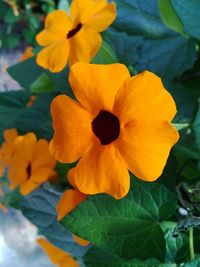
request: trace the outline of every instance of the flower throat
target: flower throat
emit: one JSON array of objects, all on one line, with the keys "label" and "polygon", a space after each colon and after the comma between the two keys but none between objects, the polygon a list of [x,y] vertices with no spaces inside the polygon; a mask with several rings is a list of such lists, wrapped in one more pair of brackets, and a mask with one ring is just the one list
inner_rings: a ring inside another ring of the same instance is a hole
[{"label": "flower throat", "polygon": [[76,27],[68,32],[67,37],[68,39],[72,38],[75,34],[81,30],[82,26],[82,25],[80,22]]},{"label": "flower throat", "polygon": [[109,144],[118,138],[120,133],[120,123],[118,117],[113,114],[112,113],[105,110],[101,110],[94,120],[92,122],[92,129],[95,135],[99,138],[102,145],[106,145]]}]

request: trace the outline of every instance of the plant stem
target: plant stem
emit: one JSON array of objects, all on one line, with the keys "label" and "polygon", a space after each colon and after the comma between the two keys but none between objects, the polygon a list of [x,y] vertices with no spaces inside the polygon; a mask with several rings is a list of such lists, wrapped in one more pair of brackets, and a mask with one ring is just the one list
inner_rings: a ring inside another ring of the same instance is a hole
[{"label": "plant stem", "polygon": [[190,228],[189,231],[189,245],[190,255],[190,259],[193,260],[195,258],[194,249],[193,234],[193,228]]}]

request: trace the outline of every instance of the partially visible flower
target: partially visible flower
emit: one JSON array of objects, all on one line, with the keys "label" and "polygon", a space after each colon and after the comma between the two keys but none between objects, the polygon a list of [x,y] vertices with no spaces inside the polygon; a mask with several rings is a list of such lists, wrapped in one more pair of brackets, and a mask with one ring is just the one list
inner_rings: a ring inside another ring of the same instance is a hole
[{"label": "partially visible flower", "polygon": [[59,248],[55,246],[43,238],[39,238],[38,240],[37,238],[37,242],[47,254],[50,259],[52,262],[54,264],[60,267],[79,267],[79,266],[78,262],[67,253]]},{"label": "partially visible flower", "polygon": [[107,193],[118,199],[123,197],[128,193],[130,185],[130,178],[128,169],[139,178],[145,181],[154,181],[161,175],[169,154],[171,148],[179,140],[179,135],[176,130],[170,123],[176,113],[176,107],[173,98],[164,87],[159,77],[152,73],[147,71],[131,77],[126,67],[122,64],[98,65],[80,62],[73,65],[70,70],[69,79],[71,85],[75,96],[79,102],[75,101],[65,95],[59,95],[52,101],[51,108],[51,112],[53,121],[54,135],[50,143],[50,151],[58,161],[65,163],[71,163],[79,160],[74,172],[74,182],[79,191],[85,194],[90,194]]},{"label": "partially visible flower", "polygon": [[33,57],[34,56],[33,47],[29,46],[25,49],[25,50],[23,54],[21,55],[20,60],[21,61],[26,61],[28,59]]},{"label": "partially visible flower", "polygon": [[77,235],[72,234],[72,236],[75,242],[82,246],[88,246],[90,242],[77,236]]},{"label": "partially visible flower", "polygon": [[68,180],[70,184],[75,188],[73,189],[67,189],[64,193],[59,201],[56,209],[57,211],[57,220],[60,220],[75,208],[88,197],[86,195],[82,193],[77,189],[75,184],[74,181],[74,172],[75,168],[72,168],[68,173]]},{"label": "partially visible flower", "polygon": [[[56,208],[58,214],[57,216],[57,220],[60,220],[70,212],[74,209],[81,203],[85,200],[86,200],[88,196],[82,193],[77,189],[75,184],[74,181],[74,172],[75,168],[72,168],[68,173],[68,182],[75,188],[73,189],[67,189],[62,196],[59,201]],[[73,234],[72,235],[73,239],[80,245],[83,246],[87,246],[89,243],[90,242],[77,236]]]},{"label": "partially visible flower", "polygon": [[107,3],[107,0],[73,0],[70,9],[70,16],[65,12],[61,10],[54,11],[47,16],[45,23],[45,29],[36,36],[36,40],[40,45],[46,47],[37,55],[37,63],[44,68],[48,69],[52,72],[58,72],[64,69],[67,64],[71,65],[79,61],[90,62],[101,46],[102,40],[101,35],[98,33],[105,30],[114,20],[116,16],[116,8],[115,3]]},{"label": "partially visible flower", "polygon": [[36,100],[36,96],[35,95],[31,95],[29,100],[26,105],[27,107],[31,107],[35,101]]},{"label": "partially visible flower", "polygon": [[16,129],[14,128],[10,129],[8,129],[4,130],[3,137],[4,135],[4,140],[5,140],[0,148],[0,177],[2,177],[6,168],[8,168],[14,155],[15,151],[15,138],[16,138],[18,134]]},{"label": "partially visible flower", "polygon": [[34,133],[29,133],[23,136],[18,136],[15,140],[16,151],[10,165],[8,172],[8,177],[11,183],[11,188],[14,189],[19,185],[21,194],[26,195],[28,194],[38,187],[47,180],[57,176],[57,172],[53,169],[56,164],[56,160],[50,155],[48,147],[48,143],[45,139],[41,139],[37,141],[37,139]]}]

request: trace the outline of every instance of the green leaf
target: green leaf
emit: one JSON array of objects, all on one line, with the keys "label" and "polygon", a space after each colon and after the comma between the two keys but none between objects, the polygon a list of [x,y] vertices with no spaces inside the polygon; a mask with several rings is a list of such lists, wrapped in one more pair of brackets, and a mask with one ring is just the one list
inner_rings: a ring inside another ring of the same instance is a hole
[{"label": "green leaf", "polygon": [[181,267],[199,267],[200,265],[200,256],[197,257],[197,258],[193,260],[182,265]]},{"label": "green leaf", "polygon": [[180,34],[169,29],[163,24],[160,18],[157,0],[147,1],[149,2],[138,0],[116,0],[118,15],[112,26],[112,28],[104,33],[104,38],[111,46],[115,51],[119,60],[127,65],[132,65],[140,72],[147,69],[162,77],[166,77],[169,79],[173,79],[192,67],[196,58],[195,42],[192,41],[185,38]]},{"label": "green leaf", "polygon": [[116,63],[117,61],[116,55],[115,55],[113,50],[112,49],[109,44],[104,41],[103,41],[99,51],[98,52],[95,56],[93,60],[92,59],[92,63],[97,64],[107,64]]},{"label": "green leaf", "polygon": [[30,95],[29,93],[22,90],[18,91],[0,92],[0,123],[1,121],[0,128],[0,142],[2,142],[3,138],[3,130],[6,129],[13,128],[17,128],[17,126],[15,123],[16,118],[18,117],[20,113],[24,113],[24,111],[26,107],[26,105],[29,100]]},{"label": "green leaf", "polygon": [[19,203],[20,201],[22,196],[20,195],[22,194],[20,194],[18,189],[15,189],[15,190],[8,193],[4,195],[3,201],[2,203],[7,207],[12,207],[17,209],[21,208],[19,207]]},{"label": "green leaf", "polygon": [[44,138],[48,140],[52,139],[53,132],[51,120],[50,108],[50,104],[52,100],[55,96],[55,94],[51,93],[46,94],[46,93],[37,96],[37,99],[32,106],[26,109],[26,112],[22,111],[18,115],[15,120],[15,124],[17,128],[21,134],[25,134],[28,132],[34,132],[37,136],[39,138]]},{"label": "green leaf", "polygon": [[36,58],[31,58],[27,60],[26,60],[8,68],[7,70],[8,72],[14,80],[16,80],[24,89],[29,90],[31,85],[35,80],[38,77],[42,74],[44,70],[36,64],[35,59]]},{"label": "green leaf", "polygon": [[165,187],[156,183],[150,184],[140,182],[135,180],[133,188],[126,197],[120,200],[116,200],[111,197],[106,195],[92,196],[82,203],[67,216],[63,219],[62,224],[77,235],[90,241],[98,247],[106,250],[114,254],[127,260],[138,258],[142,260],[150,258],[156,258],[162,261],[165,257],[165,242],[163,233],[158,221],[169,218],[174,213],[176,206],[176,200],[173,194],[168,191]]},{"label": "green leaf", "polygon": [[26,218],[30,220],[33,224],[37,226],[40,234],[44,235],[48,240],[56,246],[78,258],[79,259],[82,257],[86,250],[86,248],[81,246],[74,242],[70,232],[57,222],[57,213],[55,208],[60,197],[59,193],[54,191],[49,185],[48,182],[28,195],[22,198],[19,203],[20,208]]},{"label": "green leaf", "polygon": [[176,224],[175,222],[171,222],[167,221],[169,222],[163,222],[162,224],[162,228],[164,232],[165,236],[166,244],[166,257],[165,261],[168,262],[173,262],[180,263],[186,260],[189,256],[189,252],[188,237],[185,235],[179,235],[179,236],[175,238],[173,235],[173,231],[176,226]]},{"label": "green leaf", "polygon": [[192,37],[200,39],[200,28],[196,25],[199,25],[200,23],[200,17],[199,13],[200,7],[200,1],[198,0],[189,1],[185,0],[171,0],[171,5],[172,5],[174,10],[179,18],[181,20],[184,27],[184,31]]},{"label": "green leaf", "polygon": [[170,0],[159,0],[159,4],[160,14],[162,20],[165,24],[167,26],[173,30],[174,30],[184,35],[184,29],[183,25],[181,21],[175,12],[173,8]]},{"label": "green leaf", "polygon": [[54,90],[54,85],[53,81],[49,76],[48,74],[44,72],[44,73],[41,74],[31,85],[31,92],[33,93],[50,92]]},{"label": "green leaf", "polygon": [[185,82],[172,82],[168,80],[163,80],[165,86],[168,91],[170,92],[174,99],[177,107],[177,113],[174,119],[173,118],[173,123],[175,123],[184,124],[192,121],[194,115],[197,99],[200,95],[200,92],[198,86],[198,82],[195,86],[191,86],[190,80],[189,79],[189,83],[185,84]]},{"label": "green leaf", "polygon": [[[67,68],[62,71],[63,72],[55,73],[50,73],[49,71],[45,70],[36,64],[35,58],[31,58],[23,62],[21,62],[9,68],[8,67],[8,72],[14,80],[16,80],[25,90],[29,91],[31,90],[31,86],[40,76],[40,81],[41,79],[41,75],[45,73],[49,78],[48,82],[50,87],[52,88],[53,87],[55,91],[65,93],[68,95],[73,97],[73,93],[69,84],[68,79],[69,69]],[[52,81],[52,85],[50,86],[50,80]],[[47,82],[47,80],[45,77],[45,82]],[[26,73],[26,75],[23,74]]]},{"label": "green leaf", "polygon": [[177,129],[175,130],[179,131],[183,129],[187,128],[191,125],[188,123],[181,123],[183,124],[179,123],[173,123],[173,126]]},{"label": "green leaf", "polygon": [[84,257],[84,262],[86,266],[87,267],[97,267],[95,266],[102,267],[175,267],[178,265],[174,264],[161,263],[157,260],[151,259],[143,261],[138,260],[136,259],[129,261],[124,260],[118,257],[112,255],[95,247],[90,248]]}]

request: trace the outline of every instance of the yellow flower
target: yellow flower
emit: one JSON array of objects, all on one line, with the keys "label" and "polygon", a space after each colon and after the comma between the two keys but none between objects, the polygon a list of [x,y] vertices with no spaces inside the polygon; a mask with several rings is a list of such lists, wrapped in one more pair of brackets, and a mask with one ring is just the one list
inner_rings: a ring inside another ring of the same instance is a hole
[{"label": "yellow flower", "polygon": [[40,45],[46,47],[37,55],[37,63],[44,68],[48,69],[52,72],[60,72],[68,63],[71,65],[79,61],[90,62],[100,47],[102,42],[102,39],[99,33],[103,31],[112,23],[116,16],[116,7],[114,3],[107,3],[107,0],[73,0],[70,9],[70,16],[68,16],[66,12],[59,10],[53,12],[48,15],[45,22],[45,29],[36,36],[36,40]]},{"label": "yellow flower", "polygon": [[2,177],[4,173],[6,167],[7,168],[8,168],[14,155],[15,151],[15,146],[14,141],[15,143],[15,138],[16,138],[18,134],[16,129],[14,128],[10,129],[8,129],[4,130],[4,134],[3,135],[5,140],[0,148],[0,177]]},{"label": "yellow flower", "polygon": [[78,262],[74,259],[67,253],[63,251],[59,248],[53,245],[45,239],[44,238],[40,238],[36,240],[38,243],[47,254],[52,262],[53,263],[58,266],[61,267],[79,267],[79,266]]},{"label": "yellow flower", "polygon": [[22,55],[21,54],[20,61],[25,61],[30,58],[34,56],[33,47],[29,46],[25,49],[25,50],[23,54]]},{"label": "yellow flower", "polygon": [[48,147],[48,143],[45,139],[41,139],[37,141],[36,137],[34,133],[29,133],[23,136],[18,136],[15,140],[16,151],[9,167],[8,173],[8,177],[11,183],[12,190],[19,186],[21,194],[26,195],[28,194],[38,187],[43,183],[49,179],[58,175],[53,168],[55,168],[56,160],[50,155]]},{"label": "yellow flower", "polygon": [[179,138],[178,132],[170,123],[176,113],[176,107],[172,97],[163,86],[161,79],[151,72],[145,71],[131,78],[126,67],[122,64],[100,65],[94,65],[80,62],[73,65],[70,71],[69,80],[75,96],[78,101],[73,100],[65,95],[57,96],[52,102],[51,107],[51,111],[53,122],[54,136],[50,143],[50,151],[59,162],[70,163],[79,160],[74,172],[74,178],[75,184],[79,191],[85,194],[107,193],[118,199],[123,197],[128,193],[130,185],[130,179],[128,169],[139,178],[145,181],[154,181],[161,175],[171,148]]}]

